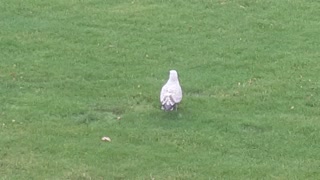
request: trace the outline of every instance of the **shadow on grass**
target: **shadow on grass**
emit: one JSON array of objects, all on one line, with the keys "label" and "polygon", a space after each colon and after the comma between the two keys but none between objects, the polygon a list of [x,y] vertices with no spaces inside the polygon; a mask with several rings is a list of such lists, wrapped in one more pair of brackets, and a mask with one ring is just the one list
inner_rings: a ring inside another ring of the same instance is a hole
[{"label": "shadow on grass", "polygon": [[151,112],[149,115],[151,118],[157,121],[179,121],[183,120],[183,109],[178,109],[176,112],[175,110],[171,111],[164,111],[159,108]]}]

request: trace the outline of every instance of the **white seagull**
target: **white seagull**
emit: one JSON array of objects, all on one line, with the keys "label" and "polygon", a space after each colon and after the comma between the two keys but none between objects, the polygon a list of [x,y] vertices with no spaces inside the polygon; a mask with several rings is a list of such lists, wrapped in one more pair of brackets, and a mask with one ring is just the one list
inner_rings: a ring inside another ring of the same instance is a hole
[{"label": "white seagull", "polygon": [[176,70],[170,70],[170,73],[169,78],[166,84],[162,87],[160,95],[161,108],[162,110],[171,111],[174,109],[178,110],[177,109],[177,105],[182,99],[182,90],[179,82],[178,75]]}]

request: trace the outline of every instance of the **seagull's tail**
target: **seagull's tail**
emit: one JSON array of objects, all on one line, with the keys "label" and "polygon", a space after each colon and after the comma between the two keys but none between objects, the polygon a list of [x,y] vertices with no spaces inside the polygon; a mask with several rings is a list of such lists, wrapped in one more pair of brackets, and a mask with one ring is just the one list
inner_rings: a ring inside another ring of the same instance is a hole
[{"label": "seagull's tail", "polygon": [[161,108],[162,110],[171,111],[175,109],[176,105],[176,104],[173,99],[171,95],[172,94],[167,94],[164,99],[163,99]]}]

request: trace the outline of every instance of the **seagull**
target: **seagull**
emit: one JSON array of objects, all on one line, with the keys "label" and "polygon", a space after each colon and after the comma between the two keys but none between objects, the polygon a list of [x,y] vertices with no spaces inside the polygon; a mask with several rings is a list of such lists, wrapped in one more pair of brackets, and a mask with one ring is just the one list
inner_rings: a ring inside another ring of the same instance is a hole
[{"label": "seagull", "polygon": [[177,110],[177,105],[182,99],[182,90],[179,82],[178,75],[178,74],[176,70],[170,70],[169,78],[166,84],[162,87],[160,95],[161,109],[167,111],[171,111],[175,109]]}]

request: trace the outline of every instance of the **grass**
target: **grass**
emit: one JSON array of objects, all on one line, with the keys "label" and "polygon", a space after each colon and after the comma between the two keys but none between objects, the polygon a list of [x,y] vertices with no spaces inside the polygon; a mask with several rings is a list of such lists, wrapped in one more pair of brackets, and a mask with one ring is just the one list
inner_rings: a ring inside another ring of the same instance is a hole
[{"label": "grass", "polygon": [[[77,1],[4,0],[0,2],[0,138],[0,179],[318,179],[320,160],[319,150],[320,134],[319,112],[320,100],[318,77],[320,73],[319,2],[303,0],[215,0],[159,1],[147,0],[121,1],[99,0]],[[159,91],[166,80],[170,69],[178,70],[185,97],[177,112],[166,113],[159,110]],[[112,143],[105,143],[100,140],[103,135],[111,136]]]}]

